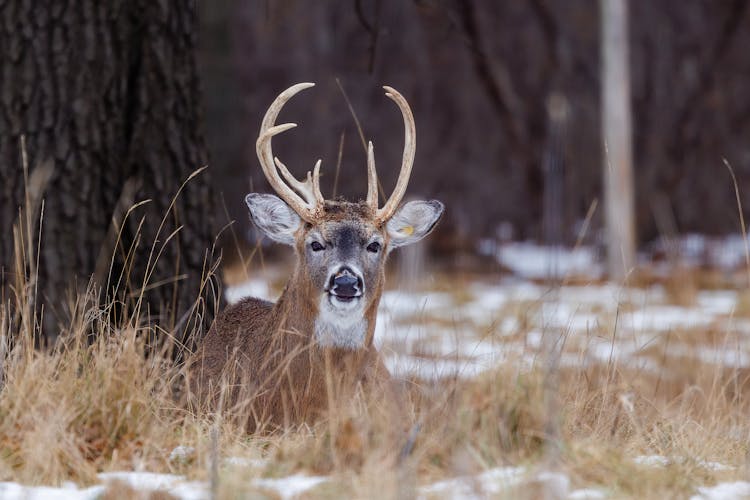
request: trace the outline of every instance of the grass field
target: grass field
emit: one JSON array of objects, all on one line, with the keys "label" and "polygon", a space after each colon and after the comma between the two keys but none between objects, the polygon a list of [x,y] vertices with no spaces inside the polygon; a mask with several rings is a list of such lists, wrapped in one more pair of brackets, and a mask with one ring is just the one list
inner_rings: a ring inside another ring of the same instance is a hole
[{"label": "grass field", "polygon": [[[116,498],[154,495],[193,498],[291,497],[298,494],[311,498],[463,497],[536,498],[649,498],[678,497],[733,498],[750,492],[748,480],[750,440],[750,342],[750,312],[743,293],[729,288],[674,287],[668,281],[627,288],[597,282],[555,286],[497,277],[479,277],[440,273],[423,286],[386,292],[382,302],[376,340],[390,370],[401,379],[406,402],[398,410],[361,392],[353,400],[337,401],[327,420],[274,435],[250,436],[221,415],[193,415],[182,403],[180,369],[170,361],[166,348],[147,356],[144,342],[153,328],[141,320],[114,325],[105,310],[84,293],[70,306],[71,318],[53,349],[34,350],[35,320],[21,293],[0,309],[0,482],[0,496],[10,498],[48,491],[18,486],[62,486],[67,498]],[[230,290],[235,298],[247,291],[274,297],[285,271],[273,268]],[[399,288],[398,276],[391,277],[391,288]],[[90,331],[100,333],[92,344],[88,340]],[[119,470],[142,473],[105,475]],[[171,475],[147,476],[145,472]]]}]

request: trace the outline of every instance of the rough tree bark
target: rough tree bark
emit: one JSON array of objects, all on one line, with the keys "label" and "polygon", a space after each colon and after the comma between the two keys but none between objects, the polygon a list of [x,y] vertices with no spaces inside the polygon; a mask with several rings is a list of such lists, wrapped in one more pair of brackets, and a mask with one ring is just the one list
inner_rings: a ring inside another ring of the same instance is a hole
[{"label": "rough tree bark", "polygon": [[[131,311],[143,289],[142,313],[178,335],[211,320],[215,302],[201,287],[207,253],[213,242],[213,208],[206,170],[181,187],[191,174],[207,163],[207,153],[202,134],[199,86],[195,57],[197,23],[195,2],[136,0],[51,0],[35,1],[11,0],[0,3],[0,229],[0,281],[7,285],[14,281],[13,242],[10,233],[25,196],[20,150],[21,136],[25,136],[31,178],[45,165],[51,168],[44,192],[44,212],[38,272],[39,295],[44,304],[46,336],[57,334],[59,321],[66,319],[67,294],[93,283],[103,300],[118,299],[120,313]],[[134,203],[150,200],[129,212]]]}]

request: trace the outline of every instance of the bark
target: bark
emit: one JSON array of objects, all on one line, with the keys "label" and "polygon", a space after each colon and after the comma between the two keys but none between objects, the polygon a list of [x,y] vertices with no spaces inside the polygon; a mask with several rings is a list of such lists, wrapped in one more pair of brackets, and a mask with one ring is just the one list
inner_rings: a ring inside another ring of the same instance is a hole
[{"label": "bark", "polygon": [[[191,174],[208,162],[202,134],[199,83],[195,60],[197,21],[194,2],[135,0],[99,2],[91,0],[0,1],[0,6],[0,229],[0,265],[6,286],[16,281],[15,272],[29,273],[29,266],[22,270],[13,268],[13,242],[9,232],[25,202],[25,186],[21,158],[21,136],[25,137],[31,179],[47,165],[50,176],[43,188],[44,207],[38,270],[39,297],[44,304],[45,335],[54,336],[67,316],[68,292],[79,292],[91,282],[105,303],[117,298],[119,314],[132,313],[135,307],[181,338],[191,327],[211,320],[213,299],[197,310],[192,306],[199,297],[206,256],[213,241],[212,198],[206,170],[181,187]],[[133,204],[147,200],[131,211]]]}]

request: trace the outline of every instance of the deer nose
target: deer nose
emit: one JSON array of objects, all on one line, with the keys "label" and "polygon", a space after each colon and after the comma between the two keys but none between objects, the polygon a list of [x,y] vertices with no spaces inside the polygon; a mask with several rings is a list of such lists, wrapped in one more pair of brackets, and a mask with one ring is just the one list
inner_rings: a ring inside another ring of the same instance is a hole
[{"label": "deer nose", "polygon": [[330,288],[334,295],[341,297],[350,298],[358,296],[362,287],[362,281],[350,268],[343,268],[331,277]]}]

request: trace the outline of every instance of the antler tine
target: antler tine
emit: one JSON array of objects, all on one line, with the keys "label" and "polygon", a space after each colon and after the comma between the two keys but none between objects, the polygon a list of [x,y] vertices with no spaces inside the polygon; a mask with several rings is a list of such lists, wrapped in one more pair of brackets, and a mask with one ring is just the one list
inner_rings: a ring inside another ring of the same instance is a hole
[{"label": "antler tine", "polygon": [[278,157],[274,157],[274,162],[282,176],[290,186],[300,194],[307,203],[309,203],[315,199],[312,187],[310,185],[310,173],[309,171],[305,182],[297,180],[289,171],[285,164],[280,161]]},{"label": "antler tine", "polygon": [[311,185],[312,190],[314,199],[316,203],[322,206],[325,202],[325,201],[320,189],[320,169],[322,161],[321,159],[318,159],[315,165],[313,170],[312,179],[310,179],[310,172],[308,172],[308,181]]},{"label": "antler tine", "polygon": [[[405,144],[402,159],[402,163],[401,168],[397,182],[393,192],[383,207],[377,210],[375,217],[377,222],[382,223],[389,219],[395,212],[405,193],[409,181],[415,155],[416,143],[416,130],[414,118],[410,108],[405,98],[396,90],[388,86],[384,86],[386,93],[385,95],[396,103],[401,111],[403,117],[405,129]],[[368,201],[370,199],[368,187]],[[368,153],[368,163],[369,161],[369,151]],[[374,169],[374,159],[373,161],[373,171]]]},{"label": "antler tine", "polygon": [[[271,144],[272,137],[296,126],[296,124],[291,123],[279,125],[274,125],[277,117],[286,102],[300,91],[313,87],[315,83],[300,83],[290,87],[281,93],[269,107],[264,117],[256,144],[256,152],[263,171],[268,181],[272,187],[289,205],[294,210],[304,219],[309,222],[315,222],[319,216],[320,210],[324,201],[320,193],[319,180],[320,161],[316,164],[315,173],[311,179],[309,172],[307,182],[301,182],[294,178],[284,164],[274,157]],[[286,184],[279,175],[279,171],[287,182]]]},{"label": "antler tine", "polygon": [[370,206],[373,213],[376,213],[378,209],[378,194],[377,175],[374,156],[374,150],[372,142],[368,141],[367,165],[368,173],[368,189],[366,203]]}]

